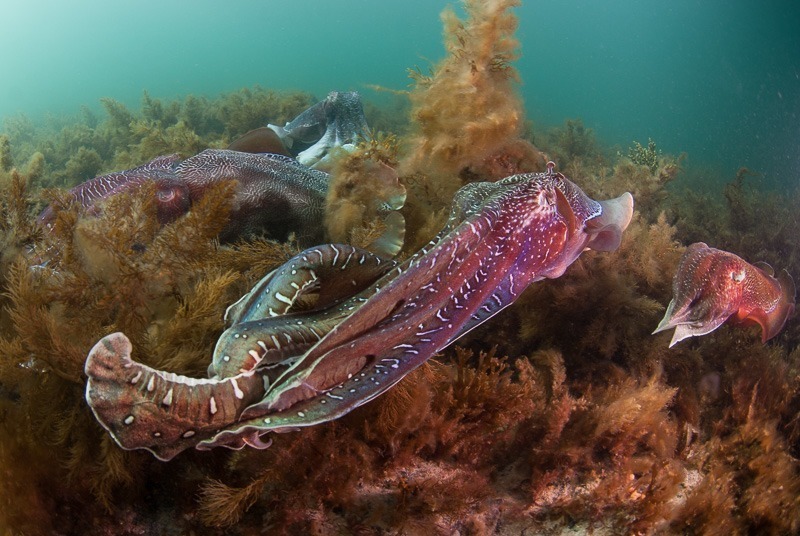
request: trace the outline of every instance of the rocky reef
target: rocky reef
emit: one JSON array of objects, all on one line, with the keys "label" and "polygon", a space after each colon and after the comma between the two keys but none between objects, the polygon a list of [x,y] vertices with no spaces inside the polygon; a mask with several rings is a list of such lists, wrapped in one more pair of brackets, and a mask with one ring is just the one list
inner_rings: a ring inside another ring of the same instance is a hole
[{"label": "rocky reef", "polygon": [[[0,526],[4,534],[556,534],[580,531],[601,534],[797,533],[800,529],[800,322],[790,317],[783,332],[764,345],[757,329],[722,329],[668,348],[668,334],[651,335],[671,298],[671,280],[686,245],[698,241],[785,269],[799,282],[800,191],[762,192],[754,175],[743,168],[721,192],[699,192],[683,157],[661,153],[654,140],[635,142],[629,150],[607,147],[576,118],[553,131],[540,131],[528,124],[516,90],[514,0],[466,0],[463,21],[450,10],[443,15],[447,55],[426,74],[416,72],[408,116],[403,105],[382,109],[364,106],[369,124],[384,132],[335,162],[324,222],[330,239],[363,246],[381,233],[369,191],[387,187],[381,176],[395,169],[407,191],[405,258],[428,241],[443,223],[454,191],[467,182],[495,180],[511,173],[542,170],[547,156],[591,197],[605,199],[631,191],[637,210],[615,254],[584,253],[561,278],[532,285],[515,304],[409,375],[387,393],[334,422],[274,436],[270,449],[187,451],[165,464],[144,451],[122,451],[95,420],[85,401],[84,360],[97,339],[123,330],[134,344],[136,360],[158,369],[202,378],[223,325],[224,310],[264,275],[299,251],[295,242],[262,238],[221,245],[216,238],[228,219],[233,186],[225,182],[178,220],[162,225],[147,189],[114,197],[90,218],[68,203],[62,190],[102,173],[134,167],[160,155],[226,147],[231,140],[268,122],[282,124],[316,101],[311,95],[252,88],[214,98],[189,96],[168,103],[145,94],[139,111],[105,99],[102,118],[85,109],[76,118],[39,125],[21,116],[5,120],[0,137]],[[57,208],[51,231],[43,233],[34,220],[47,203]]]}]

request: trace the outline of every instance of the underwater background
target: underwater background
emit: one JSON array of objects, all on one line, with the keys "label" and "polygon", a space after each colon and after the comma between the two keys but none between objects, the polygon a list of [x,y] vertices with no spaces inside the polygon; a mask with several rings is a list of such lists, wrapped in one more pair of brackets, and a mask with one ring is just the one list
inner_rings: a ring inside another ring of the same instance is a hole
[{"label": "underwater background", "polygon": [[[743,0],[616,1],[612,2],[543,0],[524,2],[517,10],[519,21],[521,92],[529,118],[538,126],[554,126],[569,118],[579,118],[606,143],[626,147],[634,140],[656,139],[665,151],[688,154],[687,166],[703,170],[695,180],[713,183],[743,166],[758,174],[764,184],[774,188],[795,187],[800,178],[800,6],[796,1],[777,0],[760,3]],[[0,35],[0,53],[6,74],[0,81],[0,119],[22,112],[35,119],[48,114],[74,114],[83,104],[97,110],[100,97],[111,97],[127,105],[137,104],[144,89],[155,98],[173,98],[189,94],[209,96],[257,84],[274,89],[304,90],[320,98],[332,89],[361,91],[373,99],[369,84],[404,90],[410,84],[405,70],[415,65],[424,70],[443,56],[438,14],[448,2],[442,0],[374,1],[367,0],[268,2],[238,1],[224,5],[205,0],[192,3],[150,1],[109,3],[96,0],[71,3],[41,1],[5,3],[6,27]]]},{"label": "underwater background", "polygon": [[[800,278],[800,40],[797,2],[582,2],[518,0],[285,2],[17,2],[4,6],[0,51],[5,69],[0,82],[0,535],[301,534],[339,535],[628,534],[800,534],[800,321],[795,313],[766,345],[758,328],[726,326],[668,347],[669,334],[652,334],[673,296],[672,279],[688,245],[701,241]],[[132,358],[153,368],[203,378],[222,330],[224,311],[262,277],[301,250],[296,240],[272,241],[269,234],[221,244],[218,237],[228,223],[235,184],[224,180],[174,222],[160,222],[149,186],[110,197],[99,211],[80,209],[64,191],[98,175],[133,168],[173,152],[181,158],[228,145],[251,129],[292,119],[333,90],[361,92],[371,135],[350,155],[334,158],[322,227],[329,241],[365,246],[381,229],[368,205],[388,193],[374,178],[390,167],[405,192],[406,236],[398,260],[408,259],[443,227],[455,192],[466,184],[544,170],[548,160],[595,200],[633,193],[635,213],[616,252],[585,251],[560,278],[534,283],[503,313],[453,343],[383,395],[337,420],[292,433],[270,434],[271,448],[187,450],[166,463],[143,450],[123,450],[98,423],[85,399],[87,353],[104,335],[121,330],[133,342]],[[43,230],[36,217],[50,205],[53,226]]]}]

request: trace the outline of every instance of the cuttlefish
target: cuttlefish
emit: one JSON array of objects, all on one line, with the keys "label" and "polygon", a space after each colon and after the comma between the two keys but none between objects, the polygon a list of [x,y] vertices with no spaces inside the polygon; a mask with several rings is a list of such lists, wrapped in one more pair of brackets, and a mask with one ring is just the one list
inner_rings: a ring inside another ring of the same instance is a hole
[{"label": "cuttlefish", "polygon": [[87,375],[86,399],[99,422],[123,449],[147,449],[159,459],[168,460],[187,448],[208,449],[219,446],[238,449],[246,445],[264,449],[270,443],[261,438],[269,432],[285,432],[330,421],[379,396],[446,346],[513,303],[532,282],[561,276],[585,249],[615,251],[632,216],[633,202],[631,194],[600,202],[590,199],[582,190],[550,166],[547,172],[515,175],[493,183],[471,183],[456,193],[447,223],[433,241],[399,265],[350,246],[331,244],[307,249],[264,278],[225,313],[230,327],[219,337],[207,378],[192,378],[154,369],[131,359],[132,345],[122,332],[102,338],[89,353],[84,369]]},{"label": "cuttlefish", "polygon": [[775,278],[773,269],[765,263],[751,264],[731,253],[710,247],[700,241],[689,246],[680,261],[673,282],[673,298],[669,304],[665,315],[653,333],[675,328],[669,347],[686,338],[708,334],[727,321],[737,325],[755,324],[761,326],[763,343],[780,332],[795,306],[795,285],[789,273],[784,268]]},{"label": "cuttlefish", "polygon": [[[68,197],[90,214],[100,213],[100,203],[117,194],[134,191],[148,183],[153,183],[158,218],[161,223],[169,223],[186,213],[204,196],[210,186],[221,181],[237,181],[229,223],[220,234],[220,240],[227,242],[260,234],[283,241],[293,232],[302,246],[323,242],[324,205],[330,181],[330,174],[308,167],[328,161],[329,152],[338,147],[351,147],[368,132],[359,93],[334,91],[283,127],[272,126],[250,132],[232,144],[228,150],[209,149],[183,160],[176,155],[161,156],[142,166],[97,177],[72,188]],[[390,256],[396,254],[402,244],[405,222],[396,211],[405,202],[405,189],[399,182],[396,172],[383,163],[377,180],[387,184],[392,199],[376,199],[387,227],[382,253]],[[48,228],[56,214],[52,207],[47,207],[38,218],[39,223]],[[298,159],[291,158],[290,154],[297,154]],[[299,152],[291,153],[287,146]]]},{"label": "cuttlefish", "polygon": [[352,149],[360,139],[364,139],[369,130],[360,97],[357,92],[347,92],[331,91],[326,98],[306,110],[282,127],[270,124],[266,127],[276,134],[288,151],[295,156],[299,162],[309,167],[324,168],[328,164],[331,151],[336,148]]}]

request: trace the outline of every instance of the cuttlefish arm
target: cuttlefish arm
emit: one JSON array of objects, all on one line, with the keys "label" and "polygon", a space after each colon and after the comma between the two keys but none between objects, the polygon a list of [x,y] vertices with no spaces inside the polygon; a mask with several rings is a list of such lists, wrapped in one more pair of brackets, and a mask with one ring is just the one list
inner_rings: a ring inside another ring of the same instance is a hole
[{"label": "cuttlefish arm", "polygon": [[[614,226],[621,231],[627,226],[633,208],[629,194],[618,199],[620,211],[602,225],[591,225],[592,219],[603,218],[602,205],[590,199],[560,174],[551,173],[514,176],[493,184],[470,185],[456,198],[453,215],[446,228],[453,227],[400,268],[377,283],[386,286],[306,353],[272,385],[262,401],[244,410],[239,423],[198,444],[198,448],[238,444],[240,437],[270,431],[287,431],[332,420],[375,398],[465,332],[514,301],[531,282],[546,277],[557,277],[598,235]],[[559,195],[567,200],[568,215],[559,210]]]},{"label": "cuttlefish arm", "polygon": [[769,340],[779,333],[795,307],[795,284],[785,269],[775,278],[771,267],[763,263],[759,266],[748,263],[734,254],[710,247],[703,243],[696,243],[689,246],[680,261],[673,282],[673,298],[668,305],[666,313],[654,333],[675,328],[669,347],[686,338],[708,334],[726,322],[737,324],[758,324],[762,331],[762,342]]}]

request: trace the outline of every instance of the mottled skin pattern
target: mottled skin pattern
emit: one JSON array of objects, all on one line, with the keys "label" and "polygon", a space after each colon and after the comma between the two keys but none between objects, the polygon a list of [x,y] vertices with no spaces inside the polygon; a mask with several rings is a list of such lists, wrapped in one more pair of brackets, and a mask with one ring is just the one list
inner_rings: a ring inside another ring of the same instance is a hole
[{"label": "mottled skin pattern", "polygon": [[[358,92],[334,92],[324,100],[309,108],[284,127],[271,127],[249,132],[231,145],[242,150],[206,150],[181,162],[177,155],[162,156],[140,167],[94,178],[69,190],[73,200],[91,213],[97,211],[97,203],[119,193],[133,190],[148,182],[155,183],[158,220],[168,224],[187,212],[206,192],[209,186],[223,180],[237,180],[237,185],[230,222],[219,235],[223,242],[266,233],[271,239],[286,240],[293,231],[301,244],[309,245],[323,242],[323,205],[327,193],[329,177],[326,173],[308,168],[326,160],[332,148],[353,145],[369,131]],[[286,151],[284,144],[293,148],[298,160],[279,154],[241,152],[256,147],[263,148],[264,131],[274,138],[268,145]],[[48,206],[37,220],[44,226],[51,224],[55,216],[53,209]]]},{"label": "mottled skin pattern", "polygon": [[284,126],[268,125],[276,133],[302,164],[312,167],[322,164],[332,148],[353,145],[369,131],[359,94],[355,92],[345,92],[331,91],[325,99],[306,110],[293,120]]},{"label": "mottled skin pattern", "polygon": [[227,241],[268,230],[270,239],[285,240],[290,232],[295,232],[299,241],[304,244],[317,243],[322,241],[324,204],[328,186],[328,175],[323,172],[307,168],[291,158],[273,154],[253,154],[227,150],[208,149],[185,160],[177,166],[176,173],[189,189],[192,199],[199,199],[211,185],[224,180],[237,180],[237,184],[229,223],[220,234],[220,240]]},{"label": "mottled skin pattern", "polygon": [[666,313],[654,333],[675,328],[669,347],[688,337],[706,335],[727,321],[736,324],[758,324],[762,329],[762,342],[766,342],[780,332],[795,306],[795,286],[791,277],[785,269],[775,278],[771,267],[765,264],[752,265],[732,253],[709,247],[704,243],[695,243],[688,247],[681,259],[673,281],[673,298],[669,304]]},{"label": "mottled skin pattern", "polygon": [[[512,303],[531,282],[560,276],[584,249],[615,250],[633,213],[630,193],[606,202],[591,201],[580,189],[550,167],[547,173],[516,175],[495,183],[472,183],[457,193],[448,223],[432,243],[354,297],[308,315],[299,313],[292,317],[295,325],[318,326],[325,331],[316,343],[288,360],[283,355],[279,373],[267,377],[261,363],[244,355],[227,355],[240,366],[238,375],[202,381],[157,371],[130,360],[130,342],[120,333],[107,336],[94,347],[87,360],[87,400],[99,421],[124,449],[146,448],[164,461],[187,448],[266,446],[260,436],[270,431],[283,432],[332,420],[380,395],[437,352]],[[293,268],[282,267],[279,276],[261,290],[276,298],[275,289],[296,283],[299,296],[308,276],[300,274],[296,282],[287,276]],[[286,335],[280,327],[249,324],[248,337],[263,342]],[[323,266],[344,267],[341,254],[334,264],[330,249],[345,246],[328,246],[320,255]],[[319,314],[331,311],[335,319],[330,324],[317,323]],[[235,307],[234,316],[251,306]],[[310,269],[317,265],[306,251]]]},{"label": "mottled skin pattern", "polygon": [[[188,211],[191,203],[188,187],[176,176],[175,167],[179,161],[178,155],[170,155],[157,158],[142,166],[128,170],[100,176],[85,182],[71,189],[69,193],[73,201],[88,210],[97,210],[97,203],[119,193],[130,192],[148,183],[156,184],[155,198],[159,222],[163,224],[173,221]],[[38,218],[39,224],[45,226],[51,224],[55,217],[52,207],[47,207]]]}]

